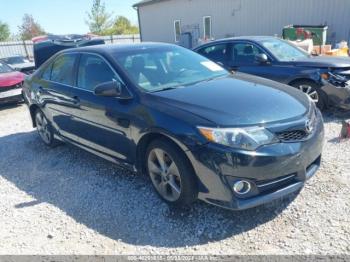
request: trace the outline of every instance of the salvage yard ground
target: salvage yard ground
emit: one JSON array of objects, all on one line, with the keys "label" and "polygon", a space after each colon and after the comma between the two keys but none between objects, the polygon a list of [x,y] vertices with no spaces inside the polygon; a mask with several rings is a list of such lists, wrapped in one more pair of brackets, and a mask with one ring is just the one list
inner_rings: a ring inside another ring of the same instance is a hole
[{"label": "salvage yard ground", "polygon": [[31,125],[26,105],[0,108],[0,254],[196,254],[204,255],[217,254],[350,254],[350,141],[337,142],[340,129],[340,118],[332,116],[330,112],[325,114],[326,135],[322,166],[316,176],[310,180],[300,194],[256,208],[239,212],[233,212],[198,202],[191,208],[180,212],[172,210],[156,196],[147,177],[131,174],[104,160],[72,146],[64,145],[50,150],[44,145]]}]

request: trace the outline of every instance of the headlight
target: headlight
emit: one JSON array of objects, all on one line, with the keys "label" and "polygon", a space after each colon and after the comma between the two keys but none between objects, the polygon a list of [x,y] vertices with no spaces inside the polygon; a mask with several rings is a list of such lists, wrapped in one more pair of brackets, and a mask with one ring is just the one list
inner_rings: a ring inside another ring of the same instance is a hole
[{"label": "headlight", "polygon": [[347,81],[347,78],[344,76],[338,73],[330,72],[326,73],[322,73],[321,75],[321,78],[325,80],[330,80],[334,79],[332,80],[343,81]]},{"label": "headlight", "polygon": [[237,128],[216,128],[198,127],[200,132],[208,141],[232,147],[244,149],[249,150],[255,150],[260,146],[273,143],[278,142],[278,139],[270,132],[266,129],[261,127]]}]

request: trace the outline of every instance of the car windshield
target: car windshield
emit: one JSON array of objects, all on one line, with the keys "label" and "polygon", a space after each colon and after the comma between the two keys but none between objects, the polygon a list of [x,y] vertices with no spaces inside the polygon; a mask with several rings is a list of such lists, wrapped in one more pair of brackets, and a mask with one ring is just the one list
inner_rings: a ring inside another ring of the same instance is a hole
[{"label": "car windshield", "polygon": [[229,74],[225,69],[213,62],[185,48],[168,46],[170,47],[154,47],[115,53],[114,56],[118,63],[125,71],[134,83],[138,85],[142,89],[149,92],[155,92],[184,86],[225,76]]},{"label": "car windshield", "polygon": [[277,39],[269,39],[267,40],[263,40],[259,42],[274,55],[279,61],[283,61],[287,62],[290,61],[294,61],[300,58],[303,58],[308,57],[308,54],[302,50],[295,46],[291,44],[281,40]]},{"label": "car windshield", "polygon": [[15,57],[10,57],[2,59],[8,64],[19,64],[28,62],[29,61],[24,58],[25,57],[19,56],[13,56]]},{"label": "car windshield", "polygon": [[4,63],[1,63],[0,61],[0,73],[6,73],[14,71],[9,67],[9,66]]}]

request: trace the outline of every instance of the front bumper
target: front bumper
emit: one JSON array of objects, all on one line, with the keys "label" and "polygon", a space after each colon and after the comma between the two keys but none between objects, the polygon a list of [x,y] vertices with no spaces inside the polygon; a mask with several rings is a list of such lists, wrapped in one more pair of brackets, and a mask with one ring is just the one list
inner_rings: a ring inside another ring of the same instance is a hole
[{"label": "front bumper", "polygon": [[[283,197],[299,190],[303,187],[304,183],[314,175],[320,166],[324,135],[324,130],[322,117],[318,111],[317,121],[315,128],[311,136],[306,141],[287,143],[281,143],[264,146],[255,151],[250,151],[238,150],[211,143],[206,144],[199,149],[191,152],[192,156],[192,162],[199,181],[199,199],[212,204],[235,210],[240,210],[254,207]],[[248,180],[253,186],[251,193],[244,197],[236,195],[232,189],[234,182],[240,179]]]},{"label": "front bumper", "polygon": [[350,110],[350,79],[349,81],[342,83],[323,81],[323,86],[322,84],[321,90],[325,92],[327,94],[328,100],[328,104],[331,106]]},{"label": "front bumper", "polygon": [[22,92],[22,88],[21,87],[19,88],[12,88],[4,91],[0,90],[0,103],[7,103],[14,102],[18,102],[23,100]]}]

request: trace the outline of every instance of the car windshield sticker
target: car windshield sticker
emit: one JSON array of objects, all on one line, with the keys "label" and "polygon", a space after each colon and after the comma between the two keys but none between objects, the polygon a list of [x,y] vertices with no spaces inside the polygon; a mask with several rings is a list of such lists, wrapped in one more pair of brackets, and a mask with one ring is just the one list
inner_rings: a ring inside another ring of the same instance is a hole
[{"label": "car windshield sticker", "polygon": [[214,72],[219,71],[223,71],[224,69],[222,67],[215,63],[210,61],[203,61],[205,62],[201,62],[201,64],[210,70]]}]

